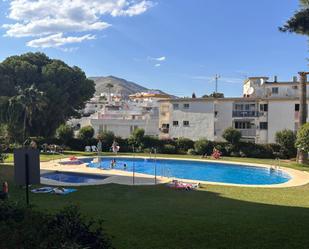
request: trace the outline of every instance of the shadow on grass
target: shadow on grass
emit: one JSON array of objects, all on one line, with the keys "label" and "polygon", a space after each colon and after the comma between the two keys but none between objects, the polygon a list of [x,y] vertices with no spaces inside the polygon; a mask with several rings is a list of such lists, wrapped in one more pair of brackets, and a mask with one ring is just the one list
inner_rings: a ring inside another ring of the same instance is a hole
[{"label": "shadow on grass", "polygon": [[[105,227],[107,232],[114,237],[113,243],[116,248],[127,249],[206,249],[210,248],[217,249],[245,249],[280,249],[291,248],[296,249],[309,248],[309,208],[309,203],[303,202],[303,207],[292,207],[301,204],[294,202],[309,191],[309,186],[287,189],[264,189],[211,186],[206,186],[206,191],[177,191],[162,185],[156,186],[126,186],[112,184],[102,186],[80,187],[77,192],[67,196],[43,195],[31,195],[31,200],[36,208],[53,212],[70,204],[77,204],[87,217],[101,218],[105,220]],[[0,172],[0,180],[10,179],[11,193],[11,199],[18,201],[24,201],[23,190],[15,186],[11,182],[13,171],[12,167],[1,167]],[[261,199],[269,203],[282,203],[289,206],[264,204],[258,203]],[[284,203],[281,198],[286,198]]]}]

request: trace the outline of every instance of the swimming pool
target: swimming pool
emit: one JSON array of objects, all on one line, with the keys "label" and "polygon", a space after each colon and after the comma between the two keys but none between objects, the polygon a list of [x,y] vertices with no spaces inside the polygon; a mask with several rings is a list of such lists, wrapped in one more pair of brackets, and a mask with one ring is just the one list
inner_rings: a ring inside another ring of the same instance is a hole
[{"label": "swimming pool", "polygon": [[[224,183],[233,184],[256,185],[264,185],[285,183],[291,179],[290,175],[283,171],[279,170],[273,170],[263,167],[258,167],[229,164],[208,162],[181,160],[157,159],[158,160],[153,159],[131,158],[115,157],[116,161],[116,165],[113,169],[125,170],[133,173],[133,168],[136,173],[169,177],[184,179],[203,181]],[[103,157],[100,163],[92,163],[93,158],[81,159],[90,166],[88,167],[109,169],[113,158],[109,157]]]},{"label": "swimming pool", "polygon": [[71,183],[95,183],[99,180],[103,180],[107,178],[107,176],[94,175],[90,174],[85,174],[66,172],[48,172],[50,173],[45,173],[41,175],[41,177],[60,182]]}]

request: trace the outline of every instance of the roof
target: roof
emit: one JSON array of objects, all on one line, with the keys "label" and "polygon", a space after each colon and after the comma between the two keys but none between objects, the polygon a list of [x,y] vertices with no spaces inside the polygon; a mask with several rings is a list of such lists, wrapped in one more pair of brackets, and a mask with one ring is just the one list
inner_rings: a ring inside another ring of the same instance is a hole
[{"label": "roof", "polygon": [[[295,97],[297,98],[252,98],[234,97],[230,97],[226,98],[185,98],[175,99],[159,100],[160,103],[165,102],[173,103],[184,102],[220,102],[231,101],[248,102],[267,101],[299,101],[299,98]],[[309,98],[306,99],[309,100]]]}]

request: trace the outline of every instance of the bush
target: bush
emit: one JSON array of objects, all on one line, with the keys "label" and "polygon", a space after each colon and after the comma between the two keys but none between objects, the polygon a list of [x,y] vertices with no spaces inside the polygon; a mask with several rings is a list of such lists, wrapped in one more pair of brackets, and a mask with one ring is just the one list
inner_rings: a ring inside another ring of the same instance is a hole
[{"label": "bush", "polygon": [[78,138],[82,140],[87,141],[93,138],[94,134],[94,130],[92,126],[85,126],[80,129],[78,134]]},{"label": "bush", "polygon": [[300,128],[297,134],[296,145],[297,148],[303,152],[308,153],[309,151],[309,123],[306,123]]},{"label": "bush", "polygon": [[228,142],[233,145],[237,145],[240,141],[242,135],[241,134],[239,131],[231,127],[229,128],[227,128],[223,133],[222,137]]},{"label": "bush", "polygon": [[53,215],[47,214],[28,208],[21,207],[16,204],[12,204],[8,202],[0,202],[0,248],[12,249],[19,248],[29,249],[36,248],[42,249],[57,248],[61,248],[80,249],[84,248],[95,249],[99,248],[106,249],[112,248],[110,240],[104,233],[102,227],[102,222],[86,221],[76,207],[68,207]]},{"label": "bush", "polygon": [[176,146],[178,151],[182,153],[186,153],[189,149],[193,149],[194,147],[194,141],[190,140],[192,139],[184,138],[180,138],[176,140]]},{"label": "bush", "polygon": [[158,149],[163,143],[162,143],[163,141],[156,137],[152,136],[144,136],[143,141],[143,147],[149,149],[150,151],[153,147],[154,148]]},{"label": "bush", "polygon": [[199,155],[205,155],[203,154],[211,155],[211,154],[213,151],[214,146],[213,142],[206,139],[201,139],[197,141],[196,141],[194,145],[195,152]]},{"label": "bush", "polygon": [[166,144],[161,148],[160,152],[164,154],[175,154],[177,153],[177,149],[175,145],[170,144]]},{"label": "bush", "polygon": [[193,149],[189,149],[187,152],[188,155],[197,155],[196,151]]},{"label": "bush", "polygon": [[118,151],[123,152],[132,152],[132,149],[128,142],[128,139],[124,139],[120,137],[116,137],[115,136],[114,141],[117,142],[120,147],[120,150]]},{"label": "bush", "polygon": [[276,132],[275,137],[276,143],[280,145],[281,148],[280,153],[283,157],[288,158],[295,157],[296,153],[296,149],[295,144],[296,140],[296,136],[294,132],[286,129],[278,132]]},{"label": "bush", "polygon": [[68,141],[72,139],[74,136],[74,132],[72,127],[68,125],[64,124],[62,125],[60,125],[58,129],[56,131],[56,137],[61,140],[61,142],[67,145]]},{"label": "bush", "polygon": [[100,131],[97,137],[97,139],[101,141],[102,143],[102,150],[105,151],[110,151],[110,149],[112,145],[114,140],[115,140],[115,136],[113,132],[109,131]]},{"label": "bush", "polygon": [[135,129],[132,135],[131,135],[129,139],[129,143],[130,145],[135,147],[136,151],[142,151],[144,147],[144,136],[145,132],[144,129],[138,128],[139,129]]}]

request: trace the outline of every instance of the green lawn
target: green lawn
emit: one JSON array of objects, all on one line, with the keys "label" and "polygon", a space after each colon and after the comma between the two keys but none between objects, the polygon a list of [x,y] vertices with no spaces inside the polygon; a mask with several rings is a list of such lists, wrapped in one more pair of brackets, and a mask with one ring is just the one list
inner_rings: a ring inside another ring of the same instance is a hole
[{"label": "green lawn", "polygon": [[[42,195],[30,194],[31,202],[35,208],[52,212],[70,204],[79,205],[85,217],[105,220],[104,225],[107,233],[112,236],[113,245],[119,249],[239,249],[288,249],[309,249],[309,185],[295,188],[277,189],[250,188],[215,186],[204,186],[201,191],[182,192],[170,189],[163,185],[155,186],[123,186],[111,184],[102,186],[82,187],[78,188],[78,192],[66,196]],[[0,166],[0,180],[10,180],[10,199],[17,201],[24,201],[24,190],[12,185],[13,167],[9,166]]]}]

